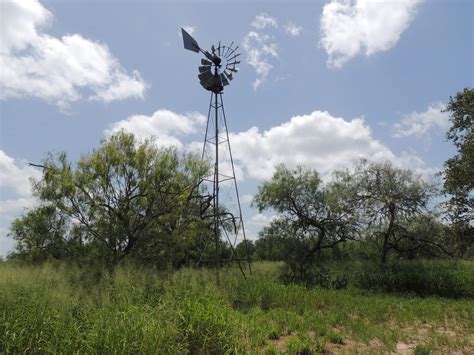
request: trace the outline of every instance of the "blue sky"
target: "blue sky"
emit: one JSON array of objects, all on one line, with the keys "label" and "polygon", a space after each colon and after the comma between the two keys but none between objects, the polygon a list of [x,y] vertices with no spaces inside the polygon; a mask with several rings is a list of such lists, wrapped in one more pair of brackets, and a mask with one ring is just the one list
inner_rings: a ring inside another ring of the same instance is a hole
[{"label": "blue sky", "polygon": [[327,178],[334,169],[348,167],[353,159],[363,156],[373,159],[389,159],[399,166],[410,168],[429,178],[454,151],[443,139],[448,125],[447,116],[439,111],[450,96],[467,86],[473,87],[473,24],[474,2],[469,0],[317,1],[86,1],[20,1],[0,0],[0,256],[13,249],[13,242],[6,237],[11,220],[36,204],[30,193],[28,177],[39,175],[27,162],[40,162],[47,152],[65,151],[73,160],[90,151],[111,131],[124,127],[140,136],[155,135],[160,145],[176,144],[185,150],[203,140],[202,116],[207,114],[210,93],[200,87],[197,76],[200,55],[183,50],[180,28],[186,26],[203,48],[220,41],[238,43],[242,53],[241,69],[225,92],[224,97],[233,150],[236,160],[248,234],[252,238],[272,218],[247,207],[260,182],[269,177],[275,164],[284,163],[290,166],[305,164],[320,171]]}]

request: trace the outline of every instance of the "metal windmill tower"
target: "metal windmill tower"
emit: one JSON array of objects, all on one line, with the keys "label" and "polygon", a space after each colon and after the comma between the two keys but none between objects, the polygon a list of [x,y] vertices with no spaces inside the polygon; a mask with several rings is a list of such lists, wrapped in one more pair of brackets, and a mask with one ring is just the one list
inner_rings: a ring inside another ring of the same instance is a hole
[{"label": "metal windmill tower", "polygon": [[[211,45],[211,52],[201,49],[195,39],[182,28],[182,35],[185,49],[205,55],[201,60],[198,77],[203,88],[211,92],[203,149],[201,158],[214,162],[213,174],[202,180],[212,188],[212,213],[209,217],[213,217],[214,232],[213,239],[215,250],[216,282],[220,283],[219,269],[222,264],[220,249],[220,243],[222,238],[229,244],[232,254],[228,261],[237,261],[244,278],[245,274],[241,261],[247,260],[250,273],[251,271],[249,254],[246,259],[238,256],[234,248],[238,239],[246,241],[246,236],[234,166],[222,96],[224,87],[228,85],[237,71],[236,65],[240,63],[239,59],[240,53],[237,53],[238,46],[233,47],[233,41],[229,46],[221,45],[220,40],[217,46]],[[228,203],[223,203],[223,197],[231,200],[232,196],[236,199]],[[211,241],[209,239],[206,243],[206,248]]]}]

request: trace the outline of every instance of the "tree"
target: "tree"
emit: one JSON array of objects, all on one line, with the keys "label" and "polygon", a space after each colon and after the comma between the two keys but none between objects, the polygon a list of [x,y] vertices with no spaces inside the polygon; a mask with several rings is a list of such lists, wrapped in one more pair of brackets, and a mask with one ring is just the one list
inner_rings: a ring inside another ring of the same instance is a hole
[{"label": "tree", "polygon": [[256,250],[255,244],[250,240],[243,240],[235,246],[235,253],[238,258],[251,260],[253,257],[255,253],[255,248]]},{"label": "tree", "polygon": [[41,206],[29,212],[25,216],[16,219],[11,223],[9,235],[16,241],[16,251],[14,257],[34,263],[38,263],[50,259],[63,259],[67,256],[69,251],[68,244],[69,242],[67,230],[67,220],[63,215],[59,214],[53,206]]},{"label": "tree", "polygon": [[41,166],[44,176],[34,184],[35,195],[41,200],[53,206],[62,214],[81,227],[88,243],[93,243],[99,248],[106,265],[111,269],[127,256],[131,255],[144,261],[161,262],[172,254],[173,239],[202,222],[199,217],[207,207],[199,190],[199,178],[206,175],[207,166],[197,158],[191,155],[179,156],[175,149],[158,149],[152,140],[138,141],[130,134],[119,132],[102,141],[101,146],[90,154],[81,156],[75,169],[64,153],[55,158],[50,153]]},{"label": "tree", "polygon": [[462,91],[457,93],[455,97],[450,98],[445,110],[450,113],[450,118],[451,126],[446,135],[447,139],[453,142],[457,150],[457,154],[445,162],[443,174],[444,180],[444,190],[450,197],[447,205],[454,231],[461,243],[460,248],[465,251],[472,246],[474,239],[474,167],[474,89],[466,88]]},{"label": "tree", "polygon": [[306,169],[300,166],[292,171],[283,165],[278,165],[270,181],[265,181],[254,198],[254,203],[260,211],[272,209],[279,213],[280,217],[276,220],[264,231],[263,236],[278,233],[285,240],[285,244],[291,243],[287,250],[287,257],[283,260],[288,263],[295,273],[303,273],[307,265],[314,262],[318,253],[323,249],[331,248],[340,243],[357,236],[357,224],[347,209],[343,208],[339,201],[341,197],[329,188],[324,186],[317,171]]},{"label": "tree", "polygon": [[409,238],[414,245],[409,248],[418,248],[418,243],[433,243],[433,241],[419,239],[415,241],[417,237],[407,232],[406,227],[412,218],[419,216],[427,212],[430,198],[435,191],[433,186],[409,170],[396,168],[389,162],[370,162],[362,158],[355,164],[353,173],[347,170],[336,172],[333,187],[345,196],[344,203],[348,206],[352,206],[352,212],[355,218],[365,226],[365,233],[378,245],[380,252],[381,264],[386,264],[388,253],[392,250],[402,253],[410,251],[404,248],[403,243]]},{"label": "tree", "polygon": [[433,213],[424,213],[426,214],[417,215],[412,218],[408,219],[402,227],[400,231],[405,237],[401,239],[399,244],[400,256],[405,257],[409,259],[413,259],[417,257],[428,258],[436,258],[449,256],[453,254],[452,239],[448,232],[448,226],[442,223],[439,217]]}]

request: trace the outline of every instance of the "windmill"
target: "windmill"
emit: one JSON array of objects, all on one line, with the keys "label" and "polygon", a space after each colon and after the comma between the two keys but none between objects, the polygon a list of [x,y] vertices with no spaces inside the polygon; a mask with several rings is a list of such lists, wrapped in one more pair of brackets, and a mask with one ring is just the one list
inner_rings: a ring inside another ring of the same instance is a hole
[{"label": "windmill", "polygon": [[[219,42],[217,46],[212,45],[210,51],[203,50],[189,33],[182,29],[182,36],[185,49],[204,55],[200,62],[198,78],[202,87],[211,92],[205,135],[202,153],[202,159],[214,162],[214,168],[210,176],[202,180],[212,188],[212,214],[214,230],[213,240],[215,249],[215,257],[213,261],[216,268],[216,283],[220,283],[219,269],[222,264],[220,249],[221,237],[229,244],[232,253],[228,261],[236,261],[245,279],[246,275],[241,261],[247,260],[250,273],[251,271],[249,254],[246,259],[238,257],[235,250],[236,243],[239,239],[246,240],[245,230],[232,154],[222,96],[224,88],[233,80],[233,76],[239,69],[235,66],[240,63],[239,59],[238,46],[234,46],[233,42],[227,46]],[[232,194],[235,199],[232,204],[223,204],[222,197],[231,198]],[[207,247],[211,240],[207,240],[202,254],[201,259]]]}]

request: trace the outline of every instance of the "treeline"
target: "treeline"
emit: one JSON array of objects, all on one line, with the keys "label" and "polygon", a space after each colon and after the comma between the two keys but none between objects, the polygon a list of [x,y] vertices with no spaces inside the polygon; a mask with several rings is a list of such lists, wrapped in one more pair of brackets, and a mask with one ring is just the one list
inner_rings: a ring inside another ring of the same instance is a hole
[{"label": "treeline", "polygon": [[[261,211],[269,210],[278,212],[278,217],[261,232],[258,241],[238,244],[237,253],[241,256],[251,254],[256,259],[285,261],[294,277],[304,276],[310,266],[326,258],[347,258],[376,259],[383,265],[391,258],[472,257],[474,233],[473,216],[474,136],[473,132],[474,90],[466,89],[450,99],[446,109],[451,115],[451,128],[446,135],[457,147],[457,154],[446,162],[441,175],[444,183],[441,188],[406,169],[399,168],[388,162],[359,160],[349,169],[335,172],[331,180],[324,184],[317,171],[301,167],[290,169],[283,165],[277,166],[273,177],[260,186],[253,203]],[[48,155],[39,166],[43,176],[33,183],[34,194],[39,202],[37,206],[11,224],[10,235],[17,243],[16,250],[8,257],[33,263],[39,263],[52,259],[102,265],[111,270],[125,261],[163,269],[197,264],[201,260],[213,259],[211,248],[203,254],[212,233],[212,197],[200,180],[209,173],[209,166],[193,154],[182,154],[173,149],[159,149],[152,140],[139,141],[131,134],[121,132],[106,138],[93,153],[82,156],[75,165],[64,154]],[[224,259],[230,256],[230,249],[222,242],[221,252]],[[442,203],[437,202],[443,193],[446,197]]]},{"label": "treeline", "polygon": [[261,232],[258,241],[244,243],[239,247],[258,259],[285,261],[287,269],[284,273],[287,279],[308,281],[321,275],[321,267],[330,260],[378,260],[378,265],[386,265],[389,259],[474,258],[474,89],[465,89],[449,100],[445,110],[450,114],[451,126],[445,137],[453,142],[458,153],[444,163],[444,170],[437,175],[443,179],[442,185],[427,180],[410,170],[397,167],[388,161],[378,162],[361,159],[349,169],[335,172],[331,181],[324,184],[317,171],[300,166],[295,169],[290,169],[283,165],[277,166],[273,177],[261,185],[252,203],[261,210],[277,211],[277,218]]}]

